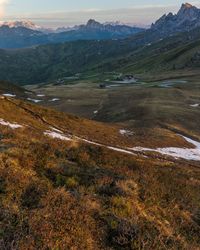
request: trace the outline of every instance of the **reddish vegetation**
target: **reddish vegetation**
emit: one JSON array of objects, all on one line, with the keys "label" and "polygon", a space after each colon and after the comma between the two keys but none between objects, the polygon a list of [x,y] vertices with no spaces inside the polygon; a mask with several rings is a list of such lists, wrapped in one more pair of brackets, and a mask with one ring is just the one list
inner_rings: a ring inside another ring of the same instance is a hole
[{"label": "reddish vegetation", "polygon": [[125,145],[129,145],[130,141],[119,134],[118,128],[77,118],[14,100],[10,102],[5,99],[1,100],[0,117],[11,122],[17,122],[25,127],[13,130],[5,126],[1,126],[0,161],[0,249],[118,249],[198,249],[200,242],[199,228],[200,224],[199,198],[200,178],[200,170],[197,163],[192,163],[153,157],[132,156],[110,150],[106,148],[75,141],[62,141],[46,137],[43,132],[51,125],[55,125],[64,131],[104,143]]}]

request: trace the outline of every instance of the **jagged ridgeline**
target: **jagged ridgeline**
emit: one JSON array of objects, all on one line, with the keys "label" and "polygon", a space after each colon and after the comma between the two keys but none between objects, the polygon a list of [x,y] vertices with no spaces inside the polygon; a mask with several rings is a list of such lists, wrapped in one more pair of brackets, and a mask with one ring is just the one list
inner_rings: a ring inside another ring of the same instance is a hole
[{"label": "jagged ridgeline", "polygon": [[43,27],[38,26],[31,22],[27,21],[5,22],[0,27],[0,48],[4,48],[8,49],[15,48],[21,48],[35,46],[44,44],[59,43],[68,41],[85,40],[97,40],[118,39],[122,39],[134,34],[141,32],[145,29],[142,28],[134,27],[122,24],[102,24],[94,20],[90,19],[86,25],[75,26],[70,28],[59,28],[55,30],[42,28]]},{"label": "jagged ridgeline", "polygon": [[182,4],[182,6],[178,12],[177,14],[169,13],[168,15],[164,15],[157,21],[152,25],[152,29],[158,30],[158,31],[162,33],[166,33],[168,35],[171,33],[177,32],[190,31],[190,30],[200,26],[200,9],[188,3],[184,4]]}]

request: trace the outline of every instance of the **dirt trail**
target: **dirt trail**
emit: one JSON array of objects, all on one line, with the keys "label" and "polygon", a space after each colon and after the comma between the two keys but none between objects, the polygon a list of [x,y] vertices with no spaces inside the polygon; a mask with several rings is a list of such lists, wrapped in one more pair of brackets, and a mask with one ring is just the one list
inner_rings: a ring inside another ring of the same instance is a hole
[{"label": "dirt trail", "polygon": [[57,130],[61,132],[64,136],[67,136],[73,138],[73,137],[78,140],[82,142],[98,146],[103,147],[105,147],[111,150],[127,154],[131,155],[136,156],[136,154],[125,148],[123,148],[116,146],[115,147],[111,145],[102,144],[97,142],[88,140],[84,138],[79,137],[71,133],[66,134],[63,130],[62,128],[58,127],[54,124],[49,123],[45,118],[40,116],[40,115],[29,109],[17,103],[12,99],[8,98],[5,98],[6,100],[19,108],[23,109],[23,110],[31,115],[36,119],[38,119],[44,124],[48,127],[54,129],[52,130]]},{"label": "dirt trail", "polygon": [[14,99],[6,98],[5,97],[6,100],[19,108],[24,110],[26,112],[32,116],[36,119],[41,121],[41,122],[49,127],[50,125],[50,127],[54,127],[54,128],[59,130],[61,129],[54,124],[49,123],[44,117],[42,117],[37,113],[19,104],[14,101],[12,100]]}]

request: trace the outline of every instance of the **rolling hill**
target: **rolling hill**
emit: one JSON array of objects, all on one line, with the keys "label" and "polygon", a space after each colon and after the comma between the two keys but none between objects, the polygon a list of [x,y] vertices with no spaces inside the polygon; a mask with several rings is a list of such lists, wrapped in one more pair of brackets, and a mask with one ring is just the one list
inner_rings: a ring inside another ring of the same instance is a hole
[{"label": "rolling hill", "polygon": [[[0,126],[1,130],[0,153],[0,244],[0,249],[25,249],[29,248],[36,249],[56,248],[61,249],[142,249],[158,249],[162,246],[167,249],[198,249],[199,243],[199,189],[200,177],[199,162],[200,158],[198,138],[191,139],[190,131],[184,132],[184,137],[180,135],[183,131],[179,130],[179,134],[167,128],[154,128],[154,134],[157,138],[149,136],[143,132],[140,138],[143,145],[133,133],[118,125],[109,125],[58,112],[53,110],[29,103],[21,99],[0,95]],[[170,145],[174,146],[173,150],[179,154],[178,158],[165,148]],[[145,151],[150,144],[152,148],[150,152]],[[164,150],[155,151],[157,145]]]},{"label": "rolling hill", "polygon": [[[119,71],[141,73],[143,74],[148,73],[153,74],[157,72],[173,71],[178,73],[178,71],[191,70],[197,71],[200,65],[199,51],[200,39],[200,33],[198,28],[197,28],[189,32],[183,32],[155,42],[128,54],[126,57],[122,57],[115,61],[110,63],[111,67],[117,67]],[[107,66],[105,63],[105,69]],[[123,65],[120,68],[119,65]]]},{"label": "rolling hill", "polygon": [[132,73],[159,72],[170,70],[174,71],[178,69],[184,70],[189,68],[194,69],[199,67],[199,57],[198,53],[200,33],[198,28],[188,32],[184,32],[165,38],[156,32],[150,30],[127,39],[115,41],[111,40],[105,41],[83,41],[69,42],[62,44],[40,46],[33,48],[18,50],[0,50],[0,76],[2,80],[14,81],[19,84],[24,84],[45,82],[55,80],[59,78],[68,77],[78,73],[83,73],[87,72],[91,74],[95,72],[101,74],[107,71],[115,71]]}]

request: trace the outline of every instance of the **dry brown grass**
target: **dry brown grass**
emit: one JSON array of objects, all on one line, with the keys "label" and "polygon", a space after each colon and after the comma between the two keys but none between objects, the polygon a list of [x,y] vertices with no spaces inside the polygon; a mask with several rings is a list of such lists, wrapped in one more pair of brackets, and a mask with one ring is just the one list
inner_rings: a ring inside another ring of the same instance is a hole
[{"label": "dry brown grass", "polygon": [[[5,112],[0,108],[2,118],[28,125],[22,129],[14,130],[1,126],[1,137],[0,146],[4,145],[0,153],[0,249],[7,249],[92,249],[199,249],[200,243],[200,222],[199,210],[200,198],[199,194],[200,182],[200,169],[189,163],[182,161],[169,162],[162,159],[147,158],[122,154],[104,148],[77,142],[73,143],[56,140],[44,136],[42,132],[47,129],[47,125],[26,112],[20,111],[18,118],[17,108],[14,113],[11,106],[4,104]],[[89,122],[65,116],[60,119],[58,113],[41,108],[38,113],[55,124],[58,118],[59,126],[81,133]],[[85,133],[92,134],[97,128],[92,125]],[[104,125],[100,124],[98,138],[102,136]],[[117,132],[116,128],[107,128],[112,130]],[[31,106],[35,113],[37,108]],[[102,137],[102,141],[110,140]],[[10,117],[8,111],[12,112]]]}]

